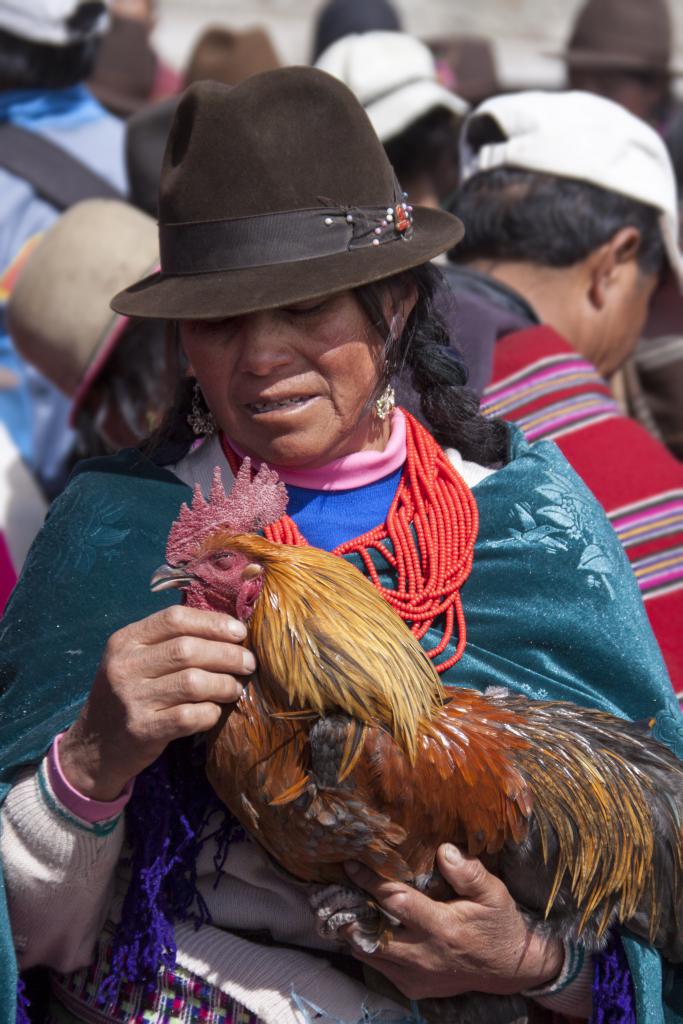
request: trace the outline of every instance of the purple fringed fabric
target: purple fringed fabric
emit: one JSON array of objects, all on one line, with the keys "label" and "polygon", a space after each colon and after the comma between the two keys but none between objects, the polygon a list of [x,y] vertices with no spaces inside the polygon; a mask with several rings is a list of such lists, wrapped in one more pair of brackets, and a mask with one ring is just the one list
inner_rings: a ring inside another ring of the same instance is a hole
[{"label": "purple fringed fabric", "polygon": [[29,1013],[30,1004],[25,991],[25,984],[20,975],[17,980],[17,996],[16,1019],[16,1024],[31,1024]]},{"label": "purple fringed fabric", "polygon": [[[215,860],[217,871],[223,866],[231,841],[245,838],[241,827],[217,798],[205,775],[206,748],[190,738],[172,743],[160,758],[137,777],[134,792],[126,811],[127,839],[131,849],[131,879],[123,904],[121,920],[115,932],[111,972],[101,987],[99,995],[102,1001],[113,1000],[122,981],[145,982],[152,987],[159,968],[174,969],[176,955],[174,920],[194,920],[197,928],[211,920],[209,912],[196,887],[196,859],[203,844],[213,838],[217,845]],[[216,828],[208,833],[209,822],[216,814]]]},{"label": "purple fringed fabric", "polygon": [[590,1024],[636,1024],[635,998],[628,961],[618,934],[614,932],[606,949],[594,957],[593,1004],[593,1013]]}]

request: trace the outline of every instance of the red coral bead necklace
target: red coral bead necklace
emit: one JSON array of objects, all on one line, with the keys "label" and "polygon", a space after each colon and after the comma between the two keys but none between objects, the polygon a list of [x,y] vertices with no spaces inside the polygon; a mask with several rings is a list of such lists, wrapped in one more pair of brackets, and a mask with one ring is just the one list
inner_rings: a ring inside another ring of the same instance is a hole
[{"label": "red coral bead necklace", "polygon": [[[460,589],[470,574],[478,528],[478,509],[471,490],[427,429],[402,409],[406,424],[406,460],[400,482],[384,523],[361,535],[336,547],[332,553],[339,556],[354,553],[361,558],[372,584],[410,627],[416,638],[422,639],[437,619],[443,615],[443,633],[438,643],[426,652],[431,659],[437,658],[448,647],[457,624],[456,652],[434,666],[441,674],[458,661],[465,648],[466,632]],[[304,546],[308,543],[292,518],[286,514],[265,529],[266,538],[277,543]],[[384,587],[370,553],[374,548],[396,572],[396,588]],[[221,433],[221,445],[234,475],[238,472],[241,460]]]}]

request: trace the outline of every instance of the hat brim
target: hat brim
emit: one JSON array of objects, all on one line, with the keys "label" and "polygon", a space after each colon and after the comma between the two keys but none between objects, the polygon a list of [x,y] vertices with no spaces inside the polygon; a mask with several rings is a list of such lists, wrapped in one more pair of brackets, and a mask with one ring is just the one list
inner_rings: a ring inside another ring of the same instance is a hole
[{"label": "hat brim", "polygon": [[117,294],[111,301],[111,307],[118,313],[133,317],[163,319],[213,319],[236,316],[304,301],[337,293],[385,278],[426,262],[457,244],[464,234],[462,222],[452,215],[440,210],[416,206],[412,237],[370,247],[303,261],[207,273],[183,275],[153,274]]},{"label": "hat brim", "polygon": [[678,77],[683,75],[683,68],[671,65],[661,66],[649,60],[637,57],[632,54],[615,53],[585,49],[577,49],[560,52],[546,52],[544,56],[563,61],[567,66],[576,68],[636,71],[640,72],[645,71],[657,72],[670,77]]}]

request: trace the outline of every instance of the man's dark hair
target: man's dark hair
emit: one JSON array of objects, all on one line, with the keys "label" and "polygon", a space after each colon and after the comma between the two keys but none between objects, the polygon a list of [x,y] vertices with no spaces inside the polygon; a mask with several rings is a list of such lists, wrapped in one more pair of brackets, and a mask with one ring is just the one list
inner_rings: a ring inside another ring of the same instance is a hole
[{"label": "man's dark hair", "polygon": [[94,38],[63,46],[54,46],[29,41],[0,30],[0,90],[19,89],[52,89],[65,88],[80,83],[89,77],[93,69],[99,41]]},{"label": "man's dark hair", "polygon": [[448,254],[451,260],[458,263],[481,259],[523,261],[551,267],[572,266],[606,243],[622,228],[632,226],[639,230],[641,238],[637,259],[643,273],[661,273],[666,264],[666,252],[659,222],[660,212],[656,208],[592,184],[542,173],[509,168],[500,168],[475,175],[460,187],[451,205],[451,211],[462,219],[466,227],[464,239]]},{"label": "man's dark hair", "polygon": [[442,192],[441,180],[449,180],[446,188],[453,188],[457,179],[459,163],[458,138],[458,118],[446,107],[438,107],[431,110],[410,125],[402,132],[383,145],[400,183],[407,183],[425,174],[433,178],[437,192]]}]

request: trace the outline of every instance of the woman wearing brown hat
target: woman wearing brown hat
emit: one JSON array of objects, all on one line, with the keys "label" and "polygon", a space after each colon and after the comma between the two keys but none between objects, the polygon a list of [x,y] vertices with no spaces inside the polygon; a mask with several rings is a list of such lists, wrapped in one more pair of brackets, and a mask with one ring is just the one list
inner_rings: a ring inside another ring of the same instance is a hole
[{"label": "woman wearing brown hat", "polygon": [[[445,682],[484,688],[493,684],[532,696],[567,699],[654,721],[657,734],[678,743],[671,689],[623,555],[600,510],[551,443],[530,447],[515,429],[482,418],[430,304],[436,274],[428,261],[461,237],[461,223],[441,211],[410,208],[362,109],[343,84],[313,69],[295,68],[258,75],[232,90],[204,82],[188,90],[176,113],[162,173],[160,200],[161,270],[115,296],[118,313],[175,320],[191,379],[181,376],[177,404],[147,457],[136,450],[86,464],[59,500],[33,551],[4,620],[0,716],[6,798],[1,828],[10,917],[19,967],[49,966],[54,1020],[190,1020],[300,1024],[307,1019],[413,1021],[401,996],[497,993],[502,1022],[543,1010],[588,1017],[594,978],[601,1005],[623,1004],[662,983],[661,961],[652,951],[615,933],[605,953],[592,959],[571,943],[530,932],[507,889],[476,860],[442,847],[438,867],[461,899],[444,904],[362,873],[358,880],[402,922],[382,956],[365,957],[317,935],[303,885],[284,875],[238,830],[206,787],[201,736],[239,695],[256,659],[241,645],[246,629],[230,618],[181,606],[159,612],[165,596],[149,593],[149,575],[163,559],[167,533],[193,483],[206,490],[218,465],[227,490],[245,454],[276,467],[290,494],[283,534],[343,554],[361,567],[382,554],[377,538],[390,536],[415,554],[415,593],[463,604],[459,627],[436,607],[423,640]],[[395,498],[409,508],[418,492],[426,514],[452,524],[430,551],[440,579],[425,579],[424,535],[390,533]],[[429,429],[393,406],[392,380],[410,377]],[[395,985],[395,1000],[366,988],[358,959],[367,959]],[[453,582],[454,557],[474,547],[473,569],[459,595]],[[406,589],[386,560],[381,570],[385,594]],[[9,939],[0,986],[9,993],[15,979]],[[662,1019],[646,1009],[638,1022]]]}]

